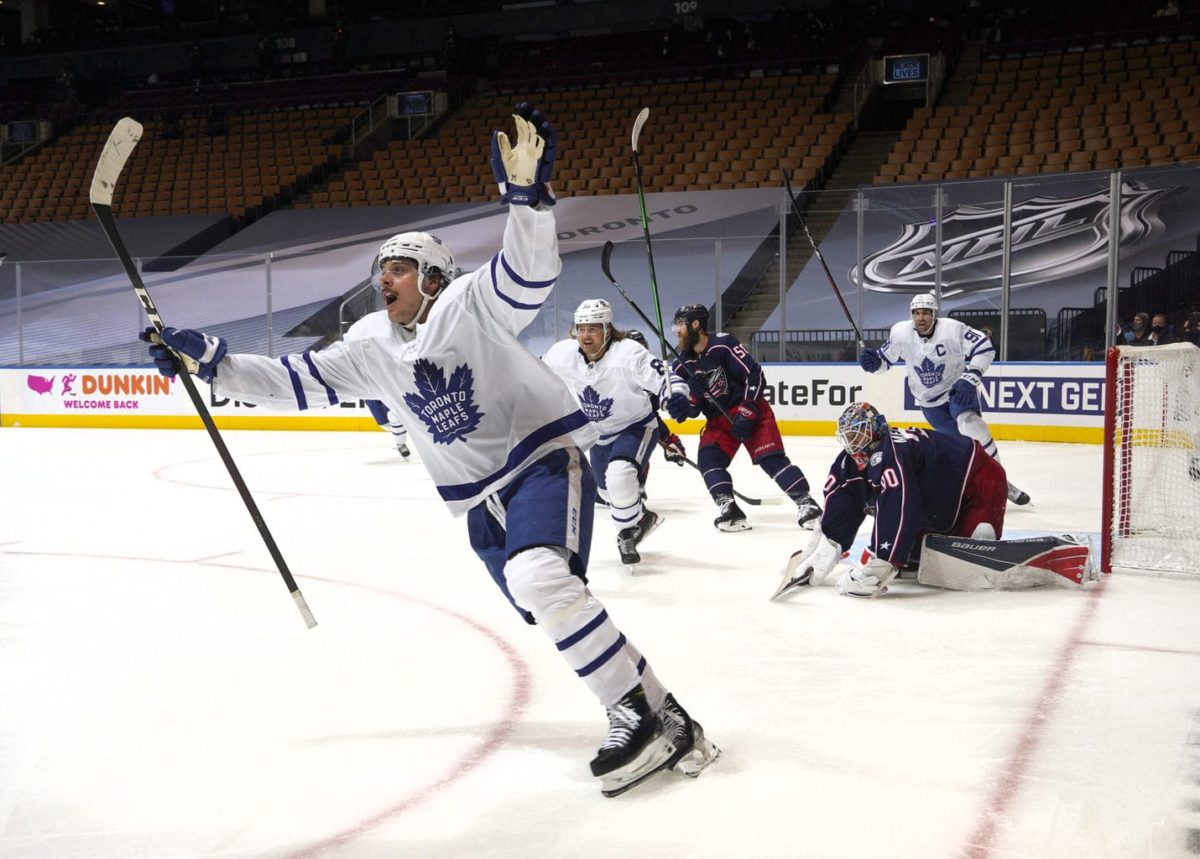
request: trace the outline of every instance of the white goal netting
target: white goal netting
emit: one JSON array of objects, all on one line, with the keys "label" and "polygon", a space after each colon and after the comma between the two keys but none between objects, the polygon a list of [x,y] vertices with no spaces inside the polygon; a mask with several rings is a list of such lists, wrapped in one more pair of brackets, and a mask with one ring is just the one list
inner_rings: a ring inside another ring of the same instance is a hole
[{"label": "white goal netting", "polygon": [[1200,349],[1188,343],[1156,347],[1115,347],[1108,352],[1106,384],[1104,569],[1108,570],[1137,570],[1200,576]]}]

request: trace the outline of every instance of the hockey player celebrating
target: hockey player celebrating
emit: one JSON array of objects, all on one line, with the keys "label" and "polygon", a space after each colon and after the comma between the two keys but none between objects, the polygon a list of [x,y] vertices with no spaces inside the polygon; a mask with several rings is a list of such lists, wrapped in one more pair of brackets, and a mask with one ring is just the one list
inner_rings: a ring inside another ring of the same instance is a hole
[{"label": "hockey player celebrating", "polygon": [[709,312],[703,305],[690,304],[680,307],[673,318],[679,357],[672,365],[671,394],[666,406],[671,417],[678,422],[704,414],[707,420],[700,436],[697,461],[708,489],[720,512],[713,524],[722,531],[742,531],[751,528],[734,498],[732,477],[727,469],[740,446],[747,448],[752,460],[798,505],[798,525],[810,529],[822,512],[811,495],[808,481],[799,467],[792,463],[784,451],[782,439],[770,404],[764,397],[765,379],[762,369],[734,336],[724,333],[708,334]]},{"label": "hockey player celebrating", "polygon": [[588,453],[601,497],[607,502],[617,533],[617,543],[622,563],[631,567],[641,561],[638,544],[662,522],[658,514],[643,507],[639,477],[659,439],[659,424],[653,403],[666,396],[667,378],[663,363],[612,323],[613,313],[610,303],[602,298],[583,301],[574,313],[573,337],[552,345],[542,359],[574,392],[599,433],[599,439]]},{"label": "hockey player celebrating", "polygon": [[[379,426],[391,432],[398,454],[406,461],[412,454],[407,446],[407,431],[397,410],[392,409],[379,400],[366,400],[365,404]],[[389,318],[386,310],[379,310],[365,315],[352,324],[343,337],[344,340],[364,339],[371,336],[386,335],[393,324]]]},{"label": "hockey player celebrating", "polygon": [[[893,325],[887,339],[879,349],[864,349],[859,360],[863,369],[871,373],[883,373],[901,361],[905,362],[909,389],[929,424],[938,432],[961,435],[978,441],[991,457],[998,458],[998,451],[987,425],[982,418],[978,390],[982,377],[993,361],[995,349],[987,335],[957,320],[937,317],[937,300],[933,294],[918,294],[910,302],[910,319]],[[1029,503],[1029,496],[1010,482],[1007,487],[1008,500],[1020,506]]]},{"label": "hockey player celebrating", "polygon": [[452,252],[434,236],[413,231],[384,241],[373,267],[392,327],[383,334],[335,344],[322,351],[281,357],[228,354],[224,340],[194,331],[165,328],[150,353],[163,372],[174,373],[175,352],[197,360],[200,375],[223,394],[245,401],[306,409],[336,404],[343,398],[378,399],[401,410],[412,442],[451,513],[466,516],[470,544],[506,597],[528,622],[536,623],[607,710],[610,731],[590,765],[606,796],[619,794],[666,767],[694,776],[719,754],[585,584],[596,489],[591,470],[580,450],[594,443],[598,431],[559,377],[520,344],[518,336],[548,299],[561,269],[550,179],[556,147],[556,131],[525,102],[515,109],[516,145],[503,132],[492,133],[492,167],[509,210],[501,250],[479,269],[456,278]]},{"label": "hockey player celebrating", "polygon": [[[1027,587],[1050,582],[1079,584],[1094,575],[1087,543],[1068,537],[1021,541],[1001,541],[1007,497],[1007,480],[1003,467],[976,441],[962,436],[919,429],[891,430],[884,417],[869,403],[854,403],[838,419],[837,438],[843,449],[834,462],[825,484],[825,513],[807,547],[791,557],[775,597],[827,575],[850,547],[868,512],[874,515],[874,529],[860,565],[852,565],[836,583],[843,595],[873,597],[882,595],[901,569],[919,567],[918,582],[959,589],[982,589],[986,587]],[[1032,559],[1048,552],[1047,566],[1021,570],[1022,563],[1011,564],[1011,571],[995,565],[972,565],[972,556]],[[940,547],[931,533],[971,539],[972,544],[958,539]],[[949,564],[939,555],[949,550],[958,559]],[[1001,549],[1016,546],[1017,556]]]}]

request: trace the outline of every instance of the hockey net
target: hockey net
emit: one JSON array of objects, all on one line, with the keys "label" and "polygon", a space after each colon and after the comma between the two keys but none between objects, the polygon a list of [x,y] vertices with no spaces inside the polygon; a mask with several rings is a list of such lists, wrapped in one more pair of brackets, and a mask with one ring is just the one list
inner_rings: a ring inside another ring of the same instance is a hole
[{"label": "hockey net", "polygon": [[1108,350],[1105,399],[1104,529],[1102,535],[1102,564],[1104,571],[1131,570],[1200,577],[1200,350],[1189,343],[1152,347],[1114,347]]}]

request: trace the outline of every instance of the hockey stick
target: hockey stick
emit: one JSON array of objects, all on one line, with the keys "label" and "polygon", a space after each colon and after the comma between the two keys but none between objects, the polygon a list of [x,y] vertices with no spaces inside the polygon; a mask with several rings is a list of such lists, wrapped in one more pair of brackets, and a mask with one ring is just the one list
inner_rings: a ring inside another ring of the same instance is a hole
[{"label": "hockey stick", "polygon": [[656,274],[644,194],[643,179],[638,150],[638,143],[641,130],[649,116],[651,110],[645,106],[639,113],[635,121],[632,132],[632,158],[635,171],[637,191],[640,209],[641,221],[646,247],[652,291],[658,323],[657,330],[660,337],[660,355],[665,361],[667,342],[665,338],[659,295],[656,280]]},{"label": "hockey stick", "polygon": [[[160,334],[165,326],[118,231],[111,208],[116,181],[142,134],[142,125],[127,116],[117,122],[102,150],[90,188],[90,201],[102,229],[117,255],[152,325]],[[178,375],[261,535],[308,628],[313,628],[317,623],[293,577],[195,385],[187,366],[181,357]]]},{"label": "hockey stick", "polygon": [[[776,497],[756,498],[744,495],[736,490],[731,490],[732,494],[749,505],[756,506],[760,506],[764,504],[771,505],[783,504],[783,499]],[[696,470],[702,473],[702,470],[698,464],[684,455],[681,460]],[[660,442],[665,448],[665,444],[660,440]]]},{"label": "hockey stick", "polygon": [[855,332],[860,352],[865,348],[865,341],[859,328],[849,311],[827,263],[818,246],[801,211],[800,207],[793,192],[787,170],[781,162],[779,169],[782,175],[786,191],[793,209],[812,248],[822,267],[832,289],[847,319]]}]

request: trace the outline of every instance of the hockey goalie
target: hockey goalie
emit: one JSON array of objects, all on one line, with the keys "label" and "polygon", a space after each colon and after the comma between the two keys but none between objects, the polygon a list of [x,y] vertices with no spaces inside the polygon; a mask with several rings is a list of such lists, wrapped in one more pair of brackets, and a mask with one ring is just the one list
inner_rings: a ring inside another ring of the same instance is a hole
[{"label": "hockey goalie", "polygon": [[1080,586],[1099,577],[1088,540],[1066,534],[1015,540],[1001,540],[1007,496],[1007,477],[1001,464],[990,457],[973,439],[919,429],[896,429],[869,403],[854,403],[838,419],[837,438],[843,449],[834,462],[825,484],[825,515],[804,549],[791,555],[772,600],[798,587],[823,581],[845,556],[866,516],[874,515],[874,526],[867,550],[858,564],[850,564],[835,583],[840,594],[871,598],[881,596],[901,571],[915,572],[918,583],[955,590],[1015,589],[1048,586]]}]

